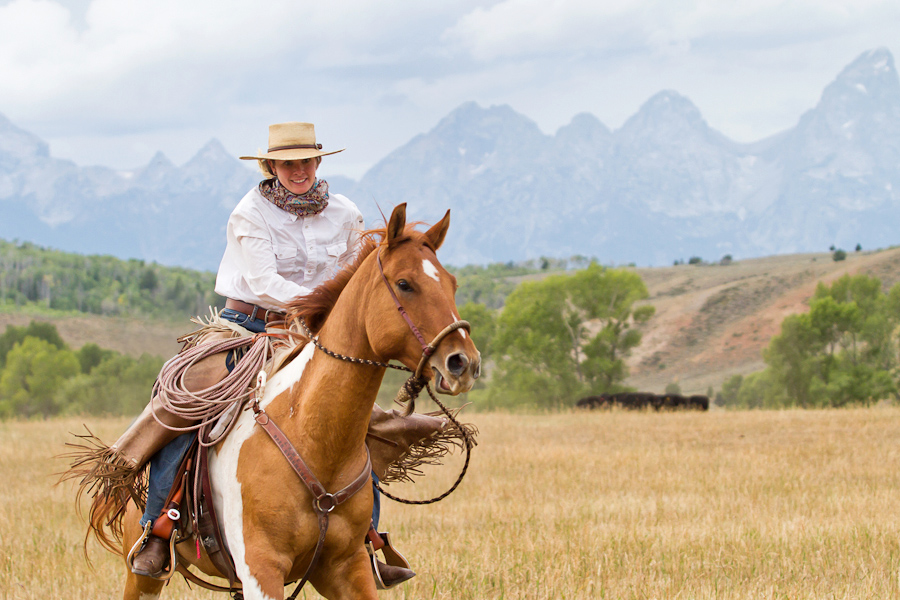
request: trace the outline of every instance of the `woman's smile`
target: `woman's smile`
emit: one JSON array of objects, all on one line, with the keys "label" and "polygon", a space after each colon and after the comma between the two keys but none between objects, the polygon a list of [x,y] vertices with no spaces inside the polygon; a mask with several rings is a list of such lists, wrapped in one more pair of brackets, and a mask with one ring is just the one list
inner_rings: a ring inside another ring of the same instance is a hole
[{"label": "woman's smile", "polygon": [[275,173],[280,183],[291,193],[297,195],[301,195],[306,193],[311,189],[315,182],[315,176],[319,161],[316,157],[311,159],[291,160],[273,160]]}]

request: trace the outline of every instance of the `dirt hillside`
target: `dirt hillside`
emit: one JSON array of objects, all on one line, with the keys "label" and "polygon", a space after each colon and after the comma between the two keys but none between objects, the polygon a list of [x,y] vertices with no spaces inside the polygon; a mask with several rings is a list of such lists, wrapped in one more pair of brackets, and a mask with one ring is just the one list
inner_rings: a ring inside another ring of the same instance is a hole
[{"label": "dirt hillside", "polygon": [[900,247],[882,251],[849,253],[844,261],[835,262],[830,253],[786,255],[739,261],[726,265],[682,265],[670,267],[636,269],[646,283],[650,296],[648,302],[656,307],[656,314],[645,329],[642,343],[629,361],[631,375],[628,384],[647,392],[662,392],[668,383],[677,382],[685,393],[705,393],[710,385],[717,391],[726,379],[735,374],[745,374],[765,368],[761,354],[772,336],[779,332],[781,322],[787,315],[805,311],[818,282],[828,283],[846,274],[865,273],[880,278],[885,290],[900,280]]},{"label": "dirt hillside", "polygon": [[0,314],[0,332],[5,331],[7,325],[24,326],[33,320],[49,322],[54,324],[62,337],[71,347],[76,349],[87,343],[93,342],[104,348],[111,349],[136,357],[146,353],[167,358],[175,354],[181,347],[175,340],[180,336],[198,328],[186,318],[181,322],[148,321],[84,314],[76,316],[33,316],[26,314],[5,314]]}]

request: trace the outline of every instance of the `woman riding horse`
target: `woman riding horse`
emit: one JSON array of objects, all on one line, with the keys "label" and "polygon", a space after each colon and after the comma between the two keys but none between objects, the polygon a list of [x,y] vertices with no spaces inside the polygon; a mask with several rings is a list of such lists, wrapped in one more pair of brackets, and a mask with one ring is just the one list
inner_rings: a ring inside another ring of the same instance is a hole
[{"label": "woman riding horse", "polygon": [[[405,204],[395,207],[386,229],[369,233],[355,263],[287,309],[289,321],[304,324],[313,338],[260,387],[248,410],[240,411],[231,433],[208,452],[213,501],[244,599],[249,600],[280,600],[287,582],[308,581],[328,600],[377,600],[370,549],[359,542],[370,528],[373,497],[369,482],[370,458],[366,443],[372,408],[389,361],[397,361],[433,383],[436,392],[454,395],[470,391],[480,373],[481,358],[455,305],[456,278],[435,258],[449,225],[449,213],[425,234],[405,225]],[[123,514],[117,504],[95,496],[91,514],[92,527],[119,525],[121,545],[128,551],[141,538],[138,508],[129,502]],[[206,540],[185,537],[176,548],[179,569],[191,565],[207,575],[222,576],[210,559]],[[124,600],[156,599],[165,582],[127,572]]]},{"label": "woman riding horse", "polygon": [[[324,151],[316,141],[314,127],[311,123],[290,122],[270,125],[268,151],[254,156],[242,156],[241,160],[257,160],[264,177],[263,181],[244,196],[230,216],[227,227],[227,245],[217,275],[215,291],[227,299],[220,317],[255,333],[265,332],[267,323],[284,320],[284,305],[303,298],[353,260],[357,253],[360,233],[364,230],[363,218],[357,206],[343,195],[331,193],[326,181],[315,176],[322,157],[343,151]],[[152,524],[162,512],[181,460],[197,434],[191,432],[180,435],[157,451],[150,460],[149,485],[145,510],[140,522],[142,527]],[[131,568],[135,574],[158,578],[165,573],[169,560],[169,541],[152,533],[132,559]],[[223,354],[205,363],[206,372],[194,374],[193,389],[202,389],[216,382],[233,368],[233,356]],[[414,571],[377,561],[377,576],[388,588],[413,577]],[[147,436],[146,431],[158,429],[151,425],[132,427],[113,447],[126,454],[134,454],[134,438]],[[379,496],[376,489],[372,520],[376,528],[379,520]],[[185,425],[172,416],[162,415],[172,426]],[[433,425],[436,430],[442,423],[437,419]]]}]

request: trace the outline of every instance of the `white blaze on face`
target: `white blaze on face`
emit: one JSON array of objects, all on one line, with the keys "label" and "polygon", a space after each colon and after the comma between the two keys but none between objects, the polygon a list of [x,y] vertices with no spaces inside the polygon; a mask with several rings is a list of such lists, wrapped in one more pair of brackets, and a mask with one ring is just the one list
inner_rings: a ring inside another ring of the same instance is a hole
[{"label": "white blaze on face", "polygon": [[[465,340],[467,336],[465,329],[461,328],[460,329],[456,329]],[[461,320],[458,315],[456,315],[451,312],[451,316],[455,322]]]},{"label": "white blaze on face", "polygon": [[[243,533],[243,511],[241,485],[237,478],[238,463],[241,449],[245,441],[257,430],[252,411],[244,410],[226,439],[209,455],[209,468],[215,505],[224,533],[226,544],[232,554],[237,573],[243,583],[244,596],[247,600],[268,599],[251,573],[245,559],[245,543]],[[308,344],[298,356],[268,381],[260,406],[264,409],[276,397],[299,382],[306,365],[316,350],[314,344]]]},{"label": "white blaze on face", "polygon": [[438,270],[432,262],[427,259],[423,259],[423,269],[426,275],[438,282],[440,281],[438,274]]}]

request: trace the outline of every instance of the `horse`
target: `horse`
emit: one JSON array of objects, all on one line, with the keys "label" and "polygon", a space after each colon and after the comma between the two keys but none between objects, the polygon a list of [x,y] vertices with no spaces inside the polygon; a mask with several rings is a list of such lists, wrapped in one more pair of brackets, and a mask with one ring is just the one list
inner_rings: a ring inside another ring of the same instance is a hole
[{"label": "horse", "polygon": [[[460,319],[455,302],[456,280],[435,257],[448,231],[450,212],[424,233],[406,224],[406,204],[396,206],[385,229],[369,232],[355,262],[307,296],[287,306],[289,320],[302,320],[319,343],[309,343],[267,382],[257,405],[282,431],[327,491],[336,492],[365,476],[367,483],[330,513],[329,525],[308,581],[325,599],[376,599],[376,585],[363,541],[369,528],[373,499],[365,437],[374,402],[386,369],[381,364],[394,359],[412,370],[418,367],[439,393],[456,395],[470,390],[480,374],[481,356],[465,327],[459,329]],[[209,466],[215,509],[246,600],[282,600],[286,583],[302,578],[316,553],[321,529],[312,494],[250,411],[244,410],[229,435],[210,451]],[[95,530],[107,519],[118,519],[123,557],[141,537],[140,509],[131,501],[124,514],[114,515],[97,496],[90,519]],[[124,600],[157,599],[165,582],[133,574],[127,569]],[[177,545],[178,561],[209,575],[222,577],[199,546],[190,541]],[[429,357],[423,358],[423,341],[449,330]],[[335,350],[360,362],[339,361],[318,348]]]}]

